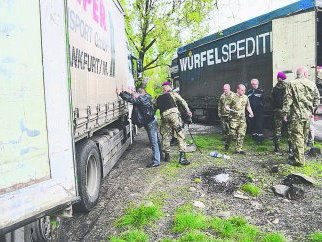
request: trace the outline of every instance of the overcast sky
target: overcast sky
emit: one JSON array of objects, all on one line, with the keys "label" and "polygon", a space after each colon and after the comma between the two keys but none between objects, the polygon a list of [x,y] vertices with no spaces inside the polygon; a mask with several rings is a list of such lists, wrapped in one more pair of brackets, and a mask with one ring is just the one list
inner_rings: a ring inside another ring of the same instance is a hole
[{"label": "overcast sky", "polygon": [[214,10],[214,15],[212,20],[213,24],[211,26],[211,32],[208,34],[211,34],[227,28],[255,17],[293,3],[299,0],[217,0],[218,4],[218,10]]}]

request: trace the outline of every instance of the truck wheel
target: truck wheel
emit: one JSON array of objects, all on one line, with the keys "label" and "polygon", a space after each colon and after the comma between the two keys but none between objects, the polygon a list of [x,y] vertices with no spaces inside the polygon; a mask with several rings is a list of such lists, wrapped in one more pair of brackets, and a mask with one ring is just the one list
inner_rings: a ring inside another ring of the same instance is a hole
[{"label": "truck wheel", "polygon": [[24,241],[27,242],[42,242],[51,241],[56,242],[60,241],[61,234],[62,228],[59,217],[54,221],[51,220],[50,216],[46,216],[24,227]]},{"label": "truck wheel", "polygon": [[82,212],[88,212],[95,207],[98,201],[101,181],[101,161],[98,149],[95,143],[91,140],[86,140],[76,145],[76,151],[77,173],[77,178],[78,188],[79,194],[81,198],[81,202],[75,205],[75,210]]}]

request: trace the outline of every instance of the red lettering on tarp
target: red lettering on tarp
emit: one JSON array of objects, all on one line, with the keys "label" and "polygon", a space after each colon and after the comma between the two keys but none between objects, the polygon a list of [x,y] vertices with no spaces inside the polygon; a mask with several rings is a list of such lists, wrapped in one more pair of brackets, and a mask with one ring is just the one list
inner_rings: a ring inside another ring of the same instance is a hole
[{"label": "red lettering on tarp", "polygon": [[107,30],[106,23],[106,14],[105,7],[103,1],[104,0],[99,0],[99,4],[98,5],[98,0],[75,0],[77,1],[79,5],[83,4],[83,10],[86,12],[89,10],[87,9],[91,7],[91,16],[92,18],[95,22],[100,24],[100,27],[106,31]]},{"label": "red lettering on tarp", "polygon": [[94,21],[98,22],[97,23],[99,22],[98,9],[98,5],[97,0],[93,0],[93,17]]},{"label": "red lettering on tarp", "polygon": [[107,30],[106,23],[106,14],[104,5],[102,1],[103,0],[100,0],[100,23],[101,27],[105,30]]}]

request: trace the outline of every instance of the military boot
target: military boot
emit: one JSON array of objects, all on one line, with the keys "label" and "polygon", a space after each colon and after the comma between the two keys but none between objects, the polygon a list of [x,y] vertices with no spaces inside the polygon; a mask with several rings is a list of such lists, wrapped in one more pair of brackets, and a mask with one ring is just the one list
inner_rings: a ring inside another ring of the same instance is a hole
[{"label": "military boot", "polygon": [[188,165],[191,163],[186,159],[186,155],[185,152],[180,152],[179,163],[183,165]]},{"label": "military boot", "polygon": [[170,160],[170,154],[167,152],[165,152],[164,155],[164,160],[163,158],[164,162],[169,162]]},{"label": "military boot", "polygon": [[274,144],[274,152],[276,153],[280,153],[280,149],[279,144],[280,143],[276,142]]}]

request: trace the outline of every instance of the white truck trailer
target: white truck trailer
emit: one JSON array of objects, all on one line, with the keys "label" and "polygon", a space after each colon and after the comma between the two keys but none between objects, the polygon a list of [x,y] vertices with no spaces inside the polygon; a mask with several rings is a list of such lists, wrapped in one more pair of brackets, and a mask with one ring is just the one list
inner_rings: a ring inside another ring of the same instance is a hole
[{"label": "white truck trailer", "polygon": [[50,222],[48,215],[60,213],[73,204],[81,211],[90,211],[98,201],[101,180],[112,168],[130,143],[130,124],[128,120],[128,106],[117,96],[120,91],[133,89],[133,82],[129,85],[128,53],[124,22],[124,12],[117,0],[18,0],[12,1],[0,0],[0,108],[1,112],[0,151],[0,241],[45,241],[51,238]]}]

